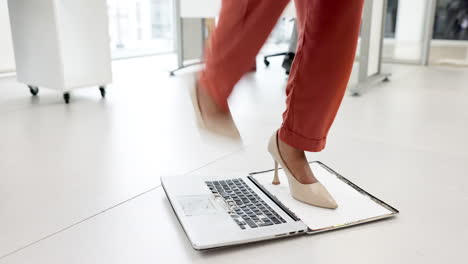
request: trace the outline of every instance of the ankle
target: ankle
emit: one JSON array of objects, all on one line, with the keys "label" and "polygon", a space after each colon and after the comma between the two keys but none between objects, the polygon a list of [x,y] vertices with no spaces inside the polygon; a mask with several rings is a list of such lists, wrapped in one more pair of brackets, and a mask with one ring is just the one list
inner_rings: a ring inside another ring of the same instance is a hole
[{"label": "ankle", "polygon": [[318,182],[310,168],[304,150],[298,149],[294,147],[279,139],[278,144],[279,150],[281,157],[286,164],[285,164],[299,183],[306,184],[312,184]]},{"label": "ankle", "polygon": [[278,137],[278,142],[280,153],[286,155],[290,158],[295,158],[293,159],[300,158],[305,158],[305,154],[304,150],[298,149],[294,147],[283,141]]}]

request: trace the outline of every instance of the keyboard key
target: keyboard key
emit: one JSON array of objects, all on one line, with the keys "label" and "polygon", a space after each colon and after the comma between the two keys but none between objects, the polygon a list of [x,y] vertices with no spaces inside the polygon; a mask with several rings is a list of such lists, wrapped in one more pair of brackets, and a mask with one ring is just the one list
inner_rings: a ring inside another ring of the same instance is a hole
[{"label": "keyboard key", "polygon": [[246,223],[250,226],[248,227],[254,228],[258,227],[255,222],[249,219],[244,220],[246,221]]},{"label": "keyboard key", "polygon": [[281,221],[275,218],[272,220],[274,224],[280,224],[281,222]]},{"label": "keyboard key", "polygon": [[233,213],[230,212],[231,217],[242,230],[246,229],[247,224],[250,228],[254,228],[273,225],[276,224],[286,223],[286,221],[282,218],[245,183],[242,179],[231,179],[233,180],[215,181],[206,181],[205,183],[215,196],[221,196],[230,207]]}]

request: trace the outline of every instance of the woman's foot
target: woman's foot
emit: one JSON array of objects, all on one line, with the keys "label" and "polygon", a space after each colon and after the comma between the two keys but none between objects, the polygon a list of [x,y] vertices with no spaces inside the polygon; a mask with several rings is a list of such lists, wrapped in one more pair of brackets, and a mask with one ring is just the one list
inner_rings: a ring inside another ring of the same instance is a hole
[{"label": "woman's foot", "polygon": [[315,206],[334,209],[338,206],[336,202],[323,184],[317,181],[312,172],[306,159],[303,151],[292,148],[280,140],[278,136],[278,132],[275,132],[270,139],[268,146],[268,150],[274,159],[275,165],[272,184],[276,185],[280,184],[279,172],[278,172],[280,164],[288,181],[290,194],[297,200]]},{"label": "woman's foot", "polygon": [[216,103],[212,97],[206,92],[202,85],[198,81],[196,86],[198,97],[198,102],[200,109],[201,114],[204,119],[213,120],[213,119],[228,118],[232,118],[230,113],[228,111],[227,113],[222,110]]},{"label": "woman's foot", "polygon": [[229,111],[227,112],[223,111],[216,103],[212,97],[206,92],[198,81],[197,82],[194,88],[193,86],[192,96],[192,100],[198,121],[199,127],[221,136],[227,137],[236,141],[240,141],[240,135],[236,126]]},{"label": "woman's foot", "polygon": [[284,142],[278,137],[278,145],[280,154],[283,160],[287,164],[285,164],[291,172],[294,177],[295,177],[297,181],[303,184],[312,184],[318,182],[311,169],[308,162],[303,150],[297,149],[291,146]]}]

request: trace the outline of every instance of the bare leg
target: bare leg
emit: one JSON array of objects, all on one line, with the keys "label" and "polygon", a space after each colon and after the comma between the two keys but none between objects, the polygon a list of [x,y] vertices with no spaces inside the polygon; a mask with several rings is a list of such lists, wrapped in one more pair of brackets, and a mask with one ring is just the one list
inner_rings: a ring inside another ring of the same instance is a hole
[{"label": "bare leg", "polygon": [[279,140],[278,143],[281,156],[287,165],[288,169],[292,172],[294,176],[300,183],[305,184],[312,184],[318,181],[315,177],[310,167],[303,150],[297,149],[289,145],[281,140]]}]

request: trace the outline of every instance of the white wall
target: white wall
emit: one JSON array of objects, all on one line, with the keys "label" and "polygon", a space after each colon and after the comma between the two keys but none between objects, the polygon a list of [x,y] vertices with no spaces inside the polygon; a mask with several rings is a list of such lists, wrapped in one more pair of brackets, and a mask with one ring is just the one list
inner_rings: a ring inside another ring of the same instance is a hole
[{"label": "white wall", "polygon": [[13,48],[10,29],[10,23],[8,15],[7,0],[0,0],[0,73],[5,72],[11,72],[15,70],[14,56],[13,52]]}]

